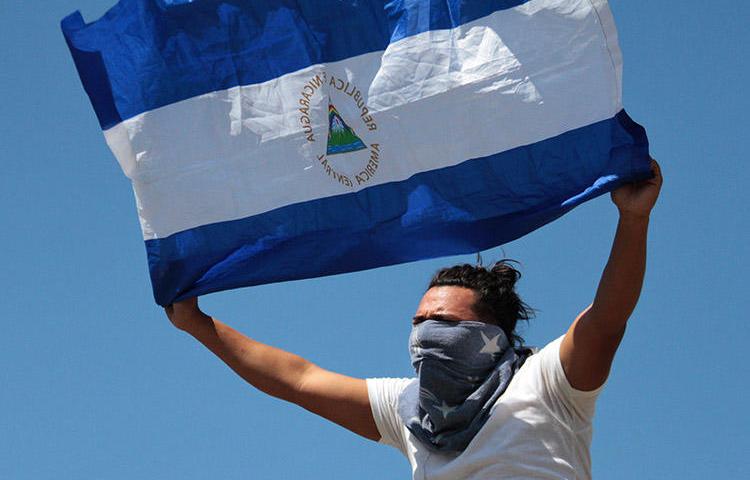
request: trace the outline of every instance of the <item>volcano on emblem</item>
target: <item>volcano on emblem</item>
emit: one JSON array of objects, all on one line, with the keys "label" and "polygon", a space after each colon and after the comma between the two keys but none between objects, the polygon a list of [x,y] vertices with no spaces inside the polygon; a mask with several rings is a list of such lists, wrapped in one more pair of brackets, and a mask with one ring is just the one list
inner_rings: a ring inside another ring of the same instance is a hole
[{"label": "volcano on emblem", "polygon": [[366,148],[364,143],[347,124],[336,109],[334,105],[329,100],[328,116],[329,122],[329,126],[327,148],[327,155],[331,155],[358,151]]}]

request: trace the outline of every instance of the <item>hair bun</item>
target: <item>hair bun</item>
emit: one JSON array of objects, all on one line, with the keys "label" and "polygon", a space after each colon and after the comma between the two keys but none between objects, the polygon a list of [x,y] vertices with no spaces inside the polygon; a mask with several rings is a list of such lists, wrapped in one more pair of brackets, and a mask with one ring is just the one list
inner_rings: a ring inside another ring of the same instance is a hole
[{"label": "hair bun", "polygon": [[490,271],[493,275],[514,286],[516,282],[521,278],[521,272],[509,264],[512,262],[517,263],[515,260],[504,259],[496,262],[492,267]]}]

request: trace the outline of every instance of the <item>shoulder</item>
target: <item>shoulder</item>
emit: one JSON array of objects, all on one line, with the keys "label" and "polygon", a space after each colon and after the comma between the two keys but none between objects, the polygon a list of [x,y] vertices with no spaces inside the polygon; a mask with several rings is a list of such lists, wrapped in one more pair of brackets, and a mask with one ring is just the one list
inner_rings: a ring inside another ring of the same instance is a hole
[{"label": "shoulder", "polygon": [[566,376],[560,358],[560,349],[564,335],[549,343],[528,358],[517,374],[522,387],[534,390],[535,396],[551,410],[555,412],[568,423],[590,423],[594,414],[595,403],[604,386],[592,391],[584,391],[573,388]]},{"label": "shoulder", "polygon": [[398,407],[398,400],[401,395],[411,383],[416,382],[417,378],[398,378],[383,377],[379,378],[368,378],[364,380],[367,382],[367,393],[370,398],[370,404],[382,408],[394,408]]},{"label": "shoulder", "polygon": [[366,381],[372,414],[381,436],[380,442],[394,447],[405,452],[405,428],[398,412],[401,400],[410,385],[416,384],[417,378],[369,378]]}]

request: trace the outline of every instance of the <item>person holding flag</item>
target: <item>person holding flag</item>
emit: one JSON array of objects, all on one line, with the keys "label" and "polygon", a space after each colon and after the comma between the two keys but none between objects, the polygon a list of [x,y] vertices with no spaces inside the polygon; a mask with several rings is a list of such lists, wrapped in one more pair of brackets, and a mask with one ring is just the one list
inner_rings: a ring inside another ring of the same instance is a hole
[{"label": "person holding flag", "polygon": [[270,395],[298,405],[364,437],[397,448],[409,459],[414,479],[591,479],[590,449],[595,402],[607,378],[614,357],[641,292],[645,270],[647,236],[650,214],[663,184],[659,165],[652,159],[650,179],[622,185],[610,195],[620,214],[610,256],[592,303],[582,311],[562,336],[537,351],[524,346],[514,330],[519,319],[529,319],[530,311],[513,290],[520,273],[503,260],[490,267],[459,265],[441,270],[434,276],[415,313],[409,346],[417,376],[413,379],[353,378],[324,369],[296,355],[255,341],[199,310],[197,297],[166,306],[166,313],[173,325],[197,339],[251,385]]},{"label": "person holding flag", "polygon": [[[176,327],[192,335],[253,386],[266,393],[298,405],[367,438],[399,449],[409,459],[415,479],[589,478],[593,409],[643,285],[649,217],[662,185],[659,167],[650,157],[646,131],[626,113],[622,100],[623,63],[615,23],[607,0],[467,0],[459,2],[348,0],[253,1],[121,0],[101,18],[88,24],[77,11],[61,20],[62,32],[109,147],[133,185],[154,297]],[[460,265],[438,271],[418,305],[409,344],[415,379],[353,378],[325,370],[300,357],[254,341],[199,310],[197,296],[223,290],[344,273],[424,259],[482,251],[519,238],[556,219],[586,201],[609,192],[620,213],[612,251],[592,304],[581,312],[564,335],[535,352],[516,335],[516,324],[531,314],[514,290],[520,272],[502,260],[491,267]]]}]

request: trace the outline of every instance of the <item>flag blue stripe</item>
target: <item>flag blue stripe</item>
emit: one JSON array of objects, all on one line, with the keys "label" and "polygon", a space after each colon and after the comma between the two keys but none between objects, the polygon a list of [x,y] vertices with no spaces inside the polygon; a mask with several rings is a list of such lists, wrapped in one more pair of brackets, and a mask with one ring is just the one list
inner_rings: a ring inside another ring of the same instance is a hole
[{"label": "flag blue stripe", "polygon": [[650,175],[648,144],[645,131],[622,110],[617,116],[531,145],[464,162],[456,166],[420,173],[404,181],[379,185],[354,193],[295,204],[247,218],[198,227],[163,238],[145,242],[156,303],[166,305],[176,300],[237,287],[322,276],[447,255],[475,252],[513,240],[553,220],[583,202],[609,191],[625,182],[646,178]]},{"label": "flag blue stripe", "polygon": [[236,86],[260,83],[317,64],[337,61],[362,54],[384,50],[392,42],[430,30],[454,28],[499,11],[515,7],[529,0],[220,0],[200,0],[172,5],[156,0],[121,0],[104,17],[87,25],[78,11],[64,18],[61,25],[83,84],[91,100],[102,128],[106,130],[124,120],[150,110],[203,94]]}]

